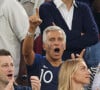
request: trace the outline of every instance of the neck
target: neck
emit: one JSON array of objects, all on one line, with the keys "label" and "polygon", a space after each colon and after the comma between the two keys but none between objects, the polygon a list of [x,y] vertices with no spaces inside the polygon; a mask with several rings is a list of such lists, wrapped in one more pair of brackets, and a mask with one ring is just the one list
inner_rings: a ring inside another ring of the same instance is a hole
[{"label": "neck", "polygon": [[62,59],[53,59],[47,56],[46,57],[46,58],[51,65],[55,67],[57,67],[61,65],[62,63]]},{"label": "neck", "polygon": [[0,82],[0,90],[4,90],[6,86],[7,85],[2,82]]},{"label": "neck", "polygon": [[72,86],[73,87],[72,90],[83,90],[83,85],[81,84],[79,84],[75,82],[75,84],[73,81]]},{"label": "neck", "polygon": [[66,5],[66,6],[69,11],[72,6],[73,2],[73,0],[62,0]]}]

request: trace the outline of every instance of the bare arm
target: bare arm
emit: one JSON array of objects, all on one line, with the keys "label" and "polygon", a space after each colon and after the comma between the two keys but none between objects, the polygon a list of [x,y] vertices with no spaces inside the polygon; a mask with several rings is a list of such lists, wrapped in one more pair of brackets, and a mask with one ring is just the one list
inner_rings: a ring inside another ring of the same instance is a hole
[{"label": "bare arm", "polygon": [[33,15],[29,17],[30,26],[28,32],[28,33],[25,38],[23,44],[22,50],[26,64],[30,65],[34,62],[35,54],[33,50],[34,39],[34,35],[36,28],[42,21],[39,17],[39,12],[37,8],[36,10],[36,14]]}]

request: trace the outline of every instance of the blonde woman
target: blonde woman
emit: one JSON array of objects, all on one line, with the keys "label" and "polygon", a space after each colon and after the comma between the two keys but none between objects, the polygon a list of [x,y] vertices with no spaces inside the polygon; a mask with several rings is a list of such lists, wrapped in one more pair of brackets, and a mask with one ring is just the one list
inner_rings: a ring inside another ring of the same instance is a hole
[{"label": "blonde woman", "polygon": [[83,86],[86,84],[89,84],[90,82],[90,73],[88,69],[86,64],[85,63],[83,59],[79,58],[75,59],[70,59],[64,62],[61,67],[59,74],[59,83],[58,90],[83,90]]}]

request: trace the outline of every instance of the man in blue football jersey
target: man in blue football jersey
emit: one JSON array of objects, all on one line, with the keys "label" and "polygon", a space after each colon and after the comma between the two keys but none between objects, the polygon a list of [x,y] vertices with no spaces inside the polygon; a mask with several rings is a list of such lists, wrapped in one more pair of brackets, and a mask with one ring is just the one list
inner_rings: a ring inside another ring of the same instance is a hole
[{"label": "man in blue football jersey", "polygon": [[27,34],[23,44],[23,53],[25,60],[25,61],[27,65],[28,72],[28,76],[35,75],[39,77],[41,82],[41,90],[57,90],[58,82],[58,75],[59,69],[62,63],[62,59],[63,51],[64,51],[66,47],[65,48],[66,40],[66,36],[64,32],[60,27],[56,26],[51,26],[45,29],[43,36],[43,47],[46,52],[46,56],[43,56],[39,54],[35,54],[33,50],[33,42],[34,38],[33,38],[36,27],[41,23],[41,19],[40,21],[38,10],[37,11],[37,12],[35,16],[34,15],[29,18],[30,24],[30,28]]}]

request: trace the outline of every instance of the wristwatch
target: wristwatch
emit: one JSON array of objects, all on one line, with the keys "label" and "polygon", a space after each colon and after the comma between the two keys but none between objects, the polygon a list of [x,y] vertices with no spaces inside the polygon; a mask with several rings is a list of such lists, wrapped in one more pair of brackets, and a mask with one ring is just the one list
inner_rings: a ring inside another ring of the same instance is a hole
[{"label": "wristwatch", "polygon": [[27,36],[30,37],[34,37],[34,34],[30,32],[27,32]]}]

